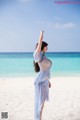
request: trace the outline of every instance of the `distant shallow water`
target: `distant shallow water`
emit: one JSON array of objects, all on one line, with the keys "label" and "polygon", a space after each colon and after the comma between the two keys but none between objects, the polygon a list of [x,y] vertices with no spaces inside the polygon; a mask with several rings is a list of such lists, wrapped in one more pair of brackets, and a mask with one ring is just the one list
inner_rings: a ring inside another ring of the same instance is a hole
[{"label": "distant shallow water", "polygon": [[[33,53],[29,53],[30,52],[26,53],[0,53],[0,77],[28,77],[26,76],[31,77],[36,76],[37,73],[34,72],[33,61]],[[47,52],[46,55],[49,59],[51,59],[53,64],[52,65],[51,72],[51,76],[80,76],[80,53],[78,52],[73,53],[69,52],[68,54],[68,52],[64,53],[66,52],[59,53]]]}]

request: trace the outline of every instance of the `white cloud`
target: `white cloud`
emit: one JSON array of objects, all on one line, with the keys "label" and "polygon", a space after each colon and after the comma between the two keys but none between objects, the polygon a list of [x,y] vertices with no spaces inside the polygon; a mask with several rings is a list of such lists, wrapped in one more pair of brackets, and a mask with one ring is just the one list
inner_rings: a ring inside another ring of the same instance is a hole
[{"label": "white cloud", "polygon": [[71,29],[76,27],[77,25],[75,23],[69,22],[65,23],[59,22],[52,22],[54,23],[50,22],[42,21],[37,21],[38,24],[46,26],[50,28],[59,29]]},{"label": "white cloud", "polygon": [[71,22],[68,23],[55,23],[53,26],[54,28],[59,29],[69,29],[77,27],[75,26],[77,25]]}]

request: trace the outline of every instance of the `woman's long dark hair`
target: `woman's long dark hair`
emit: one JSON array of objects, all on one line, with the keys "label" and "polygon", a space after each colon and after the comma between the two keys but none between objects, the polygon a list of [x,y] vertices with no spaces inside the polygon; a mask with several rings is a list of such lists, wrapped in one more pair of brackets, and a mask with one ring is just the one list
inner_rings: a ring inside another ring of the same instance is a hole
[{"label": "woman's long dark hair", "polygon": [[[39,68],[38,62],[33,61],[34,69],[35,72],[39,72],[40,70],[40,66]],[[44,48],[45,47],[48,45],[46,42],[42,41],[41,52]],[[37,42],[35,50],[37,48],[38,44]]]}]

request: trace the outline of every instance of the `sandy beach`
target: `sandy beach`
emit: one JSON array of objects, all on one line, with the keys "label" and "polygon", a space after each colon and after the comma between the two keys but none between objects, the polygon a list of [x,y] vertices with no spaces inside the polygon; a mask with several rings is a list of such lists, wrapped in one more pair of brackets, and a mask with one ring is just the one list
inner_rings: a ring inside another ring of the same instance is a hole
[{"label": "sandy beach", "polygon": [[[80,120],[80,77],[52,77],[50,80],[52,85],[50,89],[49,90],[49,101],[47,102],[45,102],[45,104],[43,112],[43,120]],[[8,112],[8,119],[5,120],[34,120],[34,79],[36,78],[32,77],[27,77],[25,78],[0,78],[0,120],[1,118],[1,112]]]}]

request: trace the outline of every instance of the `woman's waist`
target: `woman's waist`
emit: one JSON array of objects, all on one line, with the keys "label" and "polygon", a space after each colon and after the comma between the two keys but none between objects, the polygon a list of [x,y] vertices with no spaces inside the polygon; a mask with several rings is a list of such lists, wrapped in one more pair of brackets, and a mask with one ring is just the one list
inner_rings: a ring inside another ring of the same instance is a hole
[{"label": "woman's waist", "polygon": [[37,76],[35,80],[33,81],[39,83],[45,80],[48,80],[52,77],[49,75],[45,75],[47,76]]},{"label": "woman's waist", "polygon": [[40,80],[36,80],[35,79],[34,84],[39,84],[43,82],[49,81],[49,78],[45,77],[47,78]]}]

